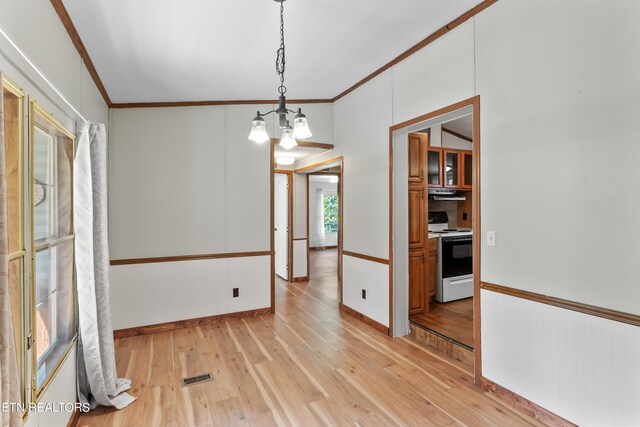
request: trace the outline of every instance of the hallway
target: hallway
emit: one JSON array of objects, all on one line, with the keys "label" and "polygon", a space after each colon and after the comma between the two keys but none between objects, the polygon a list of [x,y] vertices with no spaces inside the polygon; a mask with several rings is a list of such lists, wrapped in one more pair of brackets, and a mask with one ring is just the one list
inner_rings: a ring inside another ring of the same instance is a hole
[{"label": "hallway", "polygon": [[[390,338],[337,309],[337,278],[330,273],[337,258],[335,250],[311,251],[313,271],[309,282],[291,284],[279,279],[276,285],[276,313],[251,318],[231,319],[174,331],[120,339],[116,341],[118,373],[133,380],[131,394],[139,399],[124,410],[118,412],[102,408],[81,416],[78,426],[103,426],[304,425],[405,425],[409,426],[440,425],[500,426],[505,425],[542,425],[474,386],[472,376],[464,370],[406,338]],[[204,374],[211,372],[214,380],[183,388],[180,380],[185,377]]]}]

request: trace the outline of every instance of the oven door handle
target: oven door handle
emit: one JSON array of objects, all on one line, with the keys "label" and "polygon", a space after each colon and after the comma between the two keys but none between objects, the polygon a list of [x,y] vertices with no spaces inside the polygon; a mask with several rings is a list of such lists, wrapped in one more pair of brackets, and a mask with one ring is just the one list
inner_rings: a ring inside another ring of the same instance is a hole
[{"label": "oven door handle", "polygon": [[451,285],[456,285],[465,284],[471,282],[473,282],[473,278],[465,278],[467,279],[463,279],[451,281],[448,283]]}]

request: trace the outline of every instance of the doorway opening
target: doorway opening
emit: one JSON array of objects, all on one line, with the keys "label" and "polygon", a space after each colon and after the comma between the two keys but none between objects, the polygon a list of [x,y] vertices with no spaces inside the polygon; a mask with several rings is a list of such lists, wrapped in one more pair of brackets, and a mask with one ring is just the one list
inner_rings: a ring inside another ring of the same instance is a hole
[{"label": "doorway opening", "polygon": [[340,171],[338,166],[328,169],[308,174],[308,193],[309,243],[309,277],[320,280],[329,280],[334,282],[337,291],[338,269],[338,244],[339,230],[341,226],[340,221],[339,208],[341,203],[339,191]]},{"label": "doorway opening", "polygon": [[307,239],[307,279],[308,283],[318,288],[324,293],[337,299],[338,303],[342,303],[342,259],[343,213],[342,203],[343,185],[343,167],[342,158],[338,157],[302,168],[295,171],[296,175],[305,176],[306,180],[306,217]]},{"label": "doorway opening", "polygon": [[275,274],[284,280],[291,281],[293,272],[292,263],[293,250],[291,237],[293,216],[293,184],[292,180],[293,176],[291,171],[284,171],[276,170],[274,173],[274,230]]},{"label": "doorway opening", "polygon": [[479,293],[480,267],[479,259],[480,225],[479,211],[480,177],[479,96],[414,119],[391,128],[392,173],[391,178],[392,204],[391,208],[392,274],[392,314],[394,335],[411,335],[425,344],[440,350],[475,371],[476,380],[480,379]]}]

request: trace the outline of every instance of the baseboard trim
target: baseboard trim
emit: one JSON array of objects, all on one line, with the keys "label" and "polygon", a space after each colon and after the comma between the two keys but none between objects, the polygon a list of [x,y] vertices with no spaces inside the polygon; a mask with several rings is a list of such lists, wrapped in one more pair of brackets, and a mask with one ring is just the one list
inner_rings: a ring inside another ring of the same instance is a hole
[{"label": "baseboard trim", "polygon": [[67,427],[76,427],[78,423],[81,412],[77,409],[73,411],[71,416],[67,424]]},{"label": "baseboard trim", "polygon": [[305,277],[299,277],[293,278],[293,282],[302,282],[309,281],[309,277],[307,276],[303,276]]},{"label": "baseboard trim", "polygon": [[234,319],[248,317],[255,317],[272,312],[271,306],[264,308],[244,311],[217,315],[156,324],[116,330],[113,331],[114,339],[123,338],[156,333],[176,330],[190,327],[215,323],[225,319]]},{"label": "baseboard trim", "polygon": [[379,331],[384,333],[388,335],[389,331],[388,327],[355,310],[347,306],[342,303],[339,304],[340,311],[350,315],[365,323]]},{"label": "baseboard trim", "polygon": [[491,393],[509,405],[514,407],[529,416],[546,425],[554,426],[575,427],[577,425],[536,404],[504,387],[497,384],[492,381],[482,377],[481,384],[481,388],[487,392]]}]

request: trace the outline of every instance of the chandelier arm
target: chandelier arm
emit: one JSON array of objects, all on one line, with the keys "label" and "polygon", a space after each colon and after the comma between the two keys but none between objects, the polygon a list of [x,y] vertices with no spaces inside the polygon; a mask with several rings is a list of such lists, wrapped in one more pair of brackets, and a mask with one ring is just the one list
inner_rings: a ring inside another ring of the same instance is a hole
[{"label": "chandelier arm", "polygon": [[259,112],[258,112],[260,116],[266,116],[273,113],[277,112],[276,110],[272,110],[265,113]]}]

